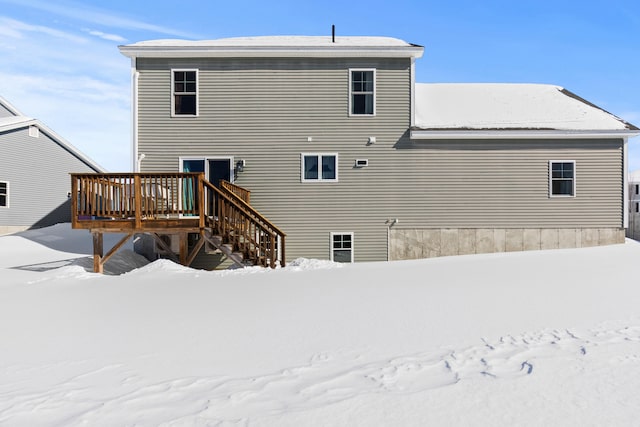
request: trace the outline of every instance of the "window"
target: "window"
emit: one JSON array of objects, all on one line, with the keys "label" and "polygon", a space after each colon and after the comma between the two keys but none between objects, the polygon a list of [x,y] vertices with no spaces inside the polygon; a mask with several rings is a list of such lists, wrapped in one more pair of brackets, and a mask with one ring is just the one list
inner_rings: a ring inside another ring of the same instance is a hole
[{"label": "window", "polygon": [[174,116],[185,115],[196,116],[198,113],[197,85],[198,75],[198,70],[172,70],[172,112]]},{"label": "window", "polygon": [[636,183],[635,188],[635,194],[638,195],[639,193],[640,185],[637,185]]},{"label": "window", "polygon": [[346,233],[337,233],[331,232],[331,261],[345,263],[352,263],[354,259],[353,247],[354,233],[350,232]]},{"label": "window", "polygon": [[303,182],[317,182],[319,181],[334,182],[338,181],[338,175],[337,170],[338,158],[338,154],[329,154],[303,153],[301,157],[302,166],[301,164],[302,175],[301,177]]},{"label": "window", "polygon": [[640,203],[635,203],[635,212],[638,213],[639,213],[639,207]]},{"label": "window", "polygon": [[575,161],[550,161],[549,163],[550,197],[558,196],[571,197],[575,196]]},{"label": "window", "polygon": [[350,69],[350,94],[349,98],[350,108],[349,115],[375,115],[375,69]]},{"label": "window", "polygon": [[0,207],[8,207],[9,205],[9,183],[7,182],[1,182],[0,180]]}]

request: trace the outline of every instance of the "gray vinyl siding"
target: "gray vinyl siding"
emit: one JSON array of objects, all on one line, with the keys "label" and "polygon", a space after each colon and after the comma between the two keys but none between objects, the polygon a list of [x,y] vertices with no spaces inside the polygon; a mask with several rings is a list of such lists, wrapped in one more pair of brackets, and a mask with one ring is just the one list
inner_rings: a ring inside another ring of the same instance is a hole
[{"label": "gray vinyl siding", "polygon": [[70,221],[70,208],[68,195],[71,183],[69,172],[97,172],[41,131],[38,138],[28,136],[28,127],[0,133],[0,181],[9,181],[9,208],[0,208],[0,226],[33,227],[41,227]]},{"label": "gray vinyl siding", "polygon": [[[139,152],[145,154],[142,171],[178,171],[180,157],[229,156],[246,161],[245,171],[238,174],[236,183],[251,190],[251,204],[287,233],[287,257],[330,258],[330,232],[354,232],[355,261],[387,260],[387,221],[398,218],[395,228],[557,228],[622,227],[622,140],[583,141],[571,140],[545,141],[413,141],[409,139],[411,62],[407,59],[225,59],[188,60],[138,59],[139,81]],[[199,72],[199,117],[170,117],[170,68],[197,68]],[[376,117],[348,117],[348,68],[376,68]],[[339,182],[301,182],[301,153],[339,153]],[[548,160],[576,160],[577,198],[548,198]],[[369,167],[354,168],[355,159],[369,159]],[[373,145],[366,144],[370,136],[377,138]]]},{"label": "gray vinyl siding", "polygon": [[[415,203],[406,205],[403,213],[407,222],[431,228],[601,228],[622,227],[623,193],[623,140],[503,140],[470,142],[442,141],[414,142],[407,150],[412,154],[405,178],[413,183],[410,188],[400,189],[398,195],[405,199],[413,199]],[[576,197],[549,197],[549,180],[548,169],[550,160],[576,160]]]}]

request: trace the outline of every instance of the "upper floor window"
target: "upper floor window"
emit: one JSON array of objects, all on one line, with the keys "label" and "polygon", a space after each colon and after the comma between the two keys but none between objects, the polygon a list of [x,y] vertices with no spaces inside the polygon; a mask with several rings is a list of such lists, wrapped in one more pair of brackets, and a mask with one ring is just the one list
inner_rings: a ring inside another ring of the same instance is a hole
[{"label": "upper floor window", "polygon": [[549,161],[549,172],[550,188],[549,192],[550,196],[560,196],[571,197],[575,196],[575,186],[576,182],[575,177],[575,161]]},{"label": "upper floor window", "polygon": [[0,207],[8,207],[9,205],[9,183],[0,181]]},{"label": "upper floor window", "polygon": [[349,91],[350,115],[375,115],[376,106],[375,95],[375,82],[376,74],[375,69],[349,69],[350,76]]},{"label": "upper floor window", "polygon": [[338,181],[337,166],[338,154],[315,154],[305,153],[301,155],[302,161],[301,170],[302,168],[302,182],[331,181]]},{"label": "upper floor window", "polygon": [[187,115],[196,116],[198,113],[198,95],[197,91],[198,81],[198,70],[172,70],[172,115]]}]

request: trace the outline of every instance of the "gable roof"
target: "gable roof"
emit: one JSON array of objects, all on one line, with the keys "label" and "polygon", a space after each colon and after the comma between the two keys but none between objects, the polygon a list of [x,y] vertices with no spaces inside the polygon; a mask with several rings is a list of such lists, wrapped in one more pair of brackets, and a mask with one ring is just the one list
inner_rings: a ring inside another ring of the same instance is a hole
[{"label": "gable roof", "polygon": [[38,120],[23,115],[11,104],[5,99],[0,96],[0,104],[15,115],[11,117],[0,118],[0,133],[26,128],[30,126],[36,126],[41,132],[45,134],[62,147],[98,173],[104,173],[106,170],[81,152],[70,143],[47,126]]},{"label": "gable roof", "polygon": [[130,58],[141,57],[296,57],[408,57],[418,58],[422,56],[423,50],[422,46],[411,44],[397,38],[383,37],[337,36],[333,39],[329,36],[260,36],[256,37],[242,37],[195,41],[171,39],[144,41],[128,45],[119,46],[121,53]]},{"label": "gable roof", "polygon": [[624,136],[634,136],[639,134],[637,127],[615,116],[559,86],[540,84],[495,84],[475,83],[429,84],[418,83],[415,89],[415,119],[411,137],[425,137],[439,135],[443,137],[465,134],[476,138],[485,133],[491,133],[491,138],[498,131],[505,137],[513,137],[518,133],[559,134],[580,136],[620,134]]}]

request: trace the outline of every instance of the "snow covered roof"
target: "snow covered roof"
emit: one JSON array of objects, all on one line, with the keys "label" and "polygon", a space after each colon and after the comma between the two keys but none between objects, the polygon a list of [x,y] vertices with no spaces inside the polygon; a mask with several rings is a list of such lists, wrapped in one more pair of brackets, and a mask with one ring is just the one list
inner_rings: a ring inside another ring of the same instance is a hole
[{"label": "snow covered roof", "polygon": [[330,36],[259,36],[255,37],[242,37],[195,41],[171,39],[145,41],[118,47],[125,56],[132,57],[200,57],[231,56],[274,56],[286,57],[303,56],[310,57],[353,56],[384,57],[413,57],[418,58],[422,56],[423,47],[408,43],[400,39],[387,37],[335,36],[335,40]]},{"label": "snow covered roof", "polygon": [[[639,129],[634,126],[558,86],[541,84],[495,84],[473,83],[433,84],[417,83],[416,88],[414,136],[419,136],[420,131],[451,132],[470,131],[474,133],[481,131],[532,131],[573,132],[582,133],[620,132],[624,134],[637,134]],[[513,136],[513,132],[503,133]]]}]

